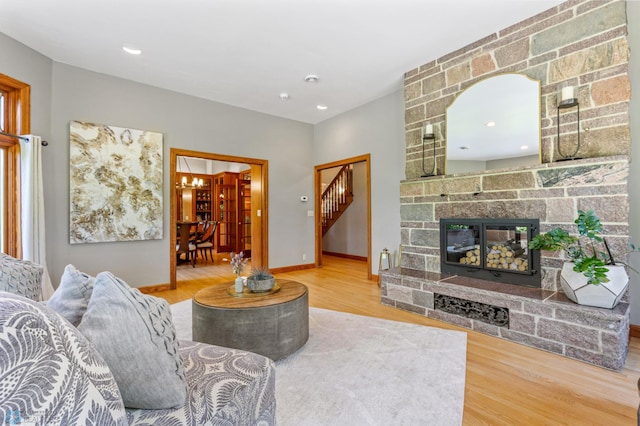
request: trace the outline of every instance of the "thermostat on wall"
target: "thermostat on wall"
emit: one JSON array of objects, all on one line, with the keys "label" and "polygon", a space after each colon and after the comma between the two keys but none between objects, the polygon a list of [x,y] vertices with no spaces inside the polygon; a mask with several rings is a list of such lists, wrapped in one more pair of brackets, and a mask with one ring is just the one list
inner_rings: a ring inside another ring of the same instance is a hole
[{"label": "thermostat on wall", "polygon": [[300,200],[303,202],[307,202],[308,201],[308,197],[306,196],[301,196]]}]

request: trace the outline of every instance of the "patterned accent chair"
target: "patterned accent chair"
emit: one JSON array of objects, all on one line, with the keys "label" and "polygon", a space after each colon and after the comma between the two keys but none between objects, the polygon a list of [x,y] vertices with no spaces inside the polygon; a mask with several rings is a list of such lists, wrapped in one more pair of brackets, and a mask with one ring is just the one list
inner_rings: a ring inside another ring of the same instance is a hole
[{"label": "patterned accent chair", "polygon": [[[65,425],[214,425],[275,425],[275,368],[272,360],[260,355],[244,351],[189,341],[178,341],[178,352],[182,359],[187,392],[184,404],[169,409],[145,409],[125,407],[119,387],[110,368],[88,338],[81,333],[82,327],[76,328],[69,321],[42,302],[37,302],[21,295],[4,291],[0,289],[0,417],[8,424]],[[8,272],[4,264],[0,274]],[[13,286],[5,286],[10,292]]]}]

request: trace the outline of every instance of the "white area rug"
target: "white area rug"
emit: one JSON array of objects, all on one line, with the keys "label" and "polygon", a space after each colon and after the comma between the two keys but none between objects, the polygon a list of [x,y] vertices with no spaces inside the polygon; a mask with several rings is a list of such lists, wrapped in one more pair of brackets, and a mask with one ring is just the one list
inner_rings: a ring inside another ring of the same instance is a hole
[{"label": "white area rug", "polygon": [[[310,307],[310,334],[308,343],[295,353],[276,363],[276,381],[277,421],[279,426],[372,425],[461,425],[463,415],[466,355],[466,333],[379,319]],[[191,300],[172,305],[173,318],[179,338],[191,340]]]}]

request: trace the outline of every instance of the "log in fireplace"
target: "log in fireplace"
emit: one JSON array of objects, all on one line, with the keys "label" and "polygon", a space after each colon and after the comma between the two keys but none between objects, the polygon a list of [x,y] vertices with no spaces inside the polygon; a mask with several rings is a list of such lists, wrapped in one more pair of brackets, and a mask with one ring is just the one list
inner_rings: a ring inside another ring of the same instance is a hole
[{"label": "log in fireplace", "polygon": [[440,247],[441,273],[466,276],[475,278],[531,287],[541,287],[540,258],[540,250],[528,250],[528,243],[539,231],[539,219],[472,219],[442,218],[440,222]]}]

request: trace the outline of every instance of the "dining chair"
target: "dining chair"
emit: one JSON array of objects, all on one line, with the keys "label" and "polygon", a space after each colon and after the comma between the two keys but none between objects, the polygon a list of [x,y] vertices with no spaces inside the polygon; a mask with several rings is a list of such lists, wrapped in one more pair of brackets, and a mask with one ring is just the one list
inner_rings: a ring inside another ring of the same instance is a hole
[{"label": "dining chair", "polygon": [[201,253],[201,257],[208,261],[207,254],[207,250],[211,257],[212,263],[214,260],[212,251],[213,247],[213,240],[219,221],[210,221],[201,239],[196,242],[196,248],[199,253]]},{"label": "dining chair", "polygon": [[185,254],[185,260],[190,261],[193,267],[195,267],[196,257],[196,245],[191,239],[190,233],[190,229],[191,225],[187,224],[181,224],[180,226],[178,240],[176,246],[176,255],[178,260],[182,254]]}]

